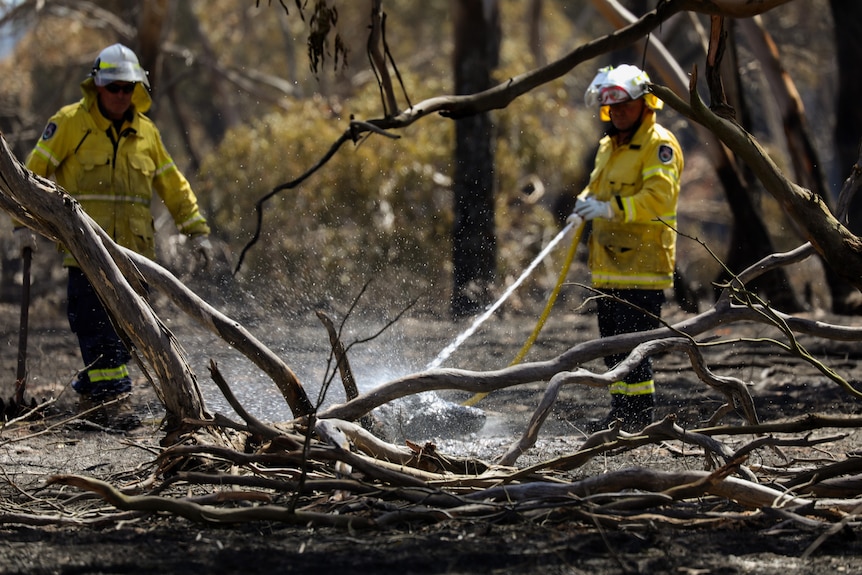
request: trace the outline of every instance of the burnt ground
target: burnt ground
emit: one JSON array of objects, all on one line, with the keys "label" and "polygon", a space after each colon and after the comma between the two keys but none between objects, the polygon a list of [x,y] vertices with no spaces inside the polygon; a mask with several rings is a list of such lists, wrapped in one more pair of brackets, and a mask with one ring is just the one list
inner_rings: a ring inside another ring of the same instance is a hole
[{"label": "burnt ground", "polygon": [[[41,420],[0,430],[0,574],[79,573],[336,573],[428,574],[435,573],[540,573],[810,574],[862,573],[862,542],[856,521],[828,536],[807,559],[802,555],[824,532],[824,528],[757,513],[701,528],[691,525],[684,528],[640,522],[609,529],[575,518],[539,522],[522,519],[451,521],[361,532],[263,522],[217,527],[168,516],[130,516],[82,525],[60,509],[42,525],[10,520],[8,514],[25,514],[47,497],[41,485],[54,473],[80,473],[121,485],[134,481],[153,458],[163,436],[157,427],[162,410],[143,378],[139,377],[130,400],[142,424],[123,433],[73,418],[78,407],[67,386],[79,364],[76,345],[56,304],[36,301],[31,314],[28,398],[56,398]],[[747,342],[707,351],[711,368],[722,375],[733,375],[749,382],[762,420],[770,421],[812,412],[858,414],[862,404],[803,361],[778,353],[767,343]],[[493,393],[478,405],[488,415],[485,429],[465,437],[438,438],[439,449],[492,459],[516,438],[540,397],[540,384]],[[390,335],[356,353],[356,370],[363,379],[362,359],[390,357],[386,371],[418,370],[467,326],[425,317],[407,317],[390,330]],[[547,459],[574,451],[584,436],[579,432],[587,420],[603,416],[608,403],[603,391],[577,388],[564,390],[536,446],[519,464]],[[492,318],[454,353],[445,365],[474,369],[496,369],[508,364],[534,326],[536,315],[506,312]],[[674,412],[683,426],[697,426],[717,407],[720,398],[695,379],[684,357],[669,355],[657,358],[660,416]],[[312,314],[284,319],[282,327],[251,321],[249,331],[270,336],[275,350],[306,380],[319,380],[326,353],[326,335]],[[549,358],[595,335],[594,318],[589,313],[573,314],[562,306],[549,322],[527,359]],[[639,465],[703,468],[703,457],[653,445],[603,458],[572,473],[575,477]],[[801,338],[813,355],[854,383],[862,380],[858,344]],[[216,354],[226,370],[234,360],[207,337],[180,321],[168,322],[187,348],[204,387],[206,358]],[[15,377],[18,311],[14,304],[0,304],[2,319],[2,397],[10,398]],[[798,455],[795,466],[816,460],[840,460],[855,452],[860,435],[850,429],[847,438]],[[265,414],[274,402],[247,382],[253,375],[233,375],[246,389],[238,394]],[[755,325],[726,328],[719,336],[778,337],[775,329]],[[823,321],[860,325],[859,317],[822,317]],[[69,487],[66,503],[89,496]],[[379,322],[351,334],[359,338],[380,328]],[[466,398],[464,393],[446,392],[454,402]],[[683,317],[669,305],[667,317]]]}]

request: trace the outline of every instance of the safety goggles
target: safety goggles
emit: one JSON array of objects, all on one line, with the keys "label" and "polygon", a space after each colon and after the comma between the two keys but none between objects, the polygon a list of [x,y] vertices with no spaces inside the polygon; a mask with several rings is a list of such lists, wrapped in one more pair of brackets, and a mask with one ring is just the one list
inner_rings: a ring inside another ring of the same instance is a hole
[{"label": "safety goggles", "polygon": [[629,93],[623,88],[619,86],[607,86],[601,88],[599,98],[600,103],[603,105],[614,105],[628,101],[632,99]]},{"label": "safety goggles", "polygon": [[115,94],[121,92],[125,94],[131,94],[134,90],[136,85],[135,83],[127,84],[123,84],[111,83],[103,87],[109,92]]}]

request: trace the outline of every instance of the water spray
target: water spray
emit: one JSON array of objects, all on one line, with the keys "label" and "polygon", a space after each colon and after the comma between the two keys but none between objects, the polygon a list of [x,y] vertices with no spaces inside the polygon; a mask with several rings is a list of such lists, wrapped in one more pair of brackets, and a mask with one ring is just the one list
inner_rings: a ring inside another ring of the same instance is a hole
[{"label": "water spray", "polygon": [[[456,337],[456,339],[440,352],[436,358],[425,369],[433,369],[438,367],[467,339],[497,310],[526,279],[538,265],[556,246],[573,227],[573,223],[568,223],[548,244],[531,263],[514,283],[510,285],[500,298],[475,319],[469,328]],[[535,340],[549,313],[567,273],[585,224],[581,223],[578,228],[562,272],[543,314],[532,335],[514,363],[520,361]],[[478,394],[463,405],[472,405],[488,394]]]}]

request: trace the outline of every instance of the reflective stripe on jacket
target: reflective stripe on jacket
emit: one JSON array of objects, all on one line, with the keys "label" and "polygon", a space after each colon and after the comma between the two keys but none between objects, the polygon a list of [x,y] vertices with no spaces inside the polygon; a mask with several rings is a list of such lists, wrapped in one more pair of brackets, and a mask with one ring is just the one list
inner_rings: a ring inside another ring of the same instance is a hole
[{"label": "reflective stripe on jacket", "polygon": [[655,113],[648,113],[629,143],[617,146],[609,135],[602,138],[588,185],[579,197],[593,196],[598,200],[610,202],[615,217],[611,220],[597,218],[592,221],[589,258],[593,286],[598,288],[639,289],[664,289],[672,286],[675,260],[677,203],[684,160],[681,149],[674,135],[655,122]]},{"label": "reflective stripe on jacket", "polygon": [[[133,95],[133,106],[118,132],[112,122],[99,112],[96,89],[91,77],[81,84],[84,97],[77,103],[65,106],[51,118],[40,139],[28,158],[27,167],[40,176],[52,178],[78,201],[86,212],[119,244],[150,258],[155,259],[154,223],[151,210],[152,192],[156,192],[164,203],[180,231],[189,235],[209,233],[209,227],[200,212],[196,198],[189,183],[176,166],[162,143],[160,134],[154,123],[142,114],[148,110],[151,101],[144,87],[138,85]],[[76,265],[73,258],[67,255],[64,265]]]}]

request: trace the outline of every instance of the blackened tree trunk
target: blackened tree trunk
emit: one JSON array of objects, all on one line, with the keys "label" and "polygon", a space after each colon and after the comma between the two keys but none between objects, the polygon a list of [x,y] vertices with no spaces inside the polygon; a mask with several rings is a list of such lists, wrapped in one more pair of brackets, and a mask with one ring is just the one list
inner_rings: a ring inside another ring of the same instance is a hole
[{"label": "blackened tree trunk", "polygon": [[139,56],[141,66],[148,71],[149,81],[152,88],[156,87],[161,79],[162,42],[171,19],[174,8],[173,4],[167,0],[147,0],[139,4],[140,15],[138,21],[138,39],[136,52]]},{"label": "blackened tree trunk", "polygon": [[[729,250],[726,260],[727,268],[720,273],[713,284],[720,286],[731,280],[733,275],[740,272],[765,257],[775,252],[766,224],[754,200],[754,196],[761,188],[750,168],[743,162],[738,162],[741,173],[735,173],[731,165],[722,166],[717,171],[734,219]],[[753,122],[739,72],[740,68],[737,57],[735,32],[732,25],[728,31],[729,42],[720,41],[725,45],[716,48],[717,61],[708,58],[707,71],[719,74],[719,70],[712,67],[713,62],[723,68],[715,81],[721,85],[710,89],[714,96],[720,91],[725,91],[739,123],[751,129]],[[787,313],[797,313],[804,307],[794,291],[784,268],[776,268],[756,279],[748,286],[756,293],[762,294],[769,303]],[[723,31],[720,19],[715,19],[714,26]],[[728,102],[716,99],[713,103],[720,107]],[[722,53],[728,59],[722,61]]]},{"label": "blackened tree trunk", "polygon": [[[858,72],[859,63],[862,59],[862,3],[855,0],[830,0],[834,20],[836,49],[838,69],[838,90],[836,108],[835,140],[842,174],[847,174],[857,161],[862,130],[862,77]],[[850,222],[849,229],[859,236],[862,231],[862,197],[857,196],[850,206]]]},{"label": "blackened tree trunk", "polygon": [[[496,268],[496,246],[494,212],[494,167],[493,124],[489,113],[483,113],[457,120],[453,183],[453,207],[454,217],[452,235],[453,255],[453,287],[451,310],[453,317],[461,317],[473,314],[489,303],[491,285],[495,278]],[[497,0],[455,0],[455,46],[453,63],[456,94],[468,94],[482,91],[491,87],[491,72],[498,62],[500,27]]]},{"label": "blackened tree trunk", "polygon": [[[830,4],[834,22],[836,49],[838,68],[838,91],[836,107],[835,144],[841,175],[849,175],[857,161],[862,130],[862,77],[858,73],[858,67],[862,54],[862,3],[857,0],[831,0]],[[859,302],[858,292],[848,283],[830,278],[829,284],[833,301],[832,308],[835,313],[860,313],[862,306]],[[856,235],[862,235],[862,197],[857,195],[849,205],[847,227]]]}]

